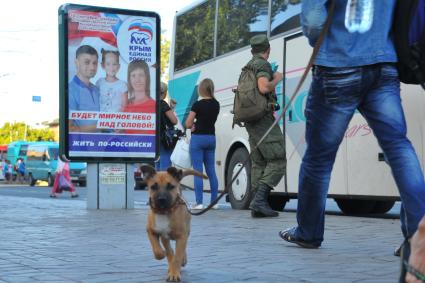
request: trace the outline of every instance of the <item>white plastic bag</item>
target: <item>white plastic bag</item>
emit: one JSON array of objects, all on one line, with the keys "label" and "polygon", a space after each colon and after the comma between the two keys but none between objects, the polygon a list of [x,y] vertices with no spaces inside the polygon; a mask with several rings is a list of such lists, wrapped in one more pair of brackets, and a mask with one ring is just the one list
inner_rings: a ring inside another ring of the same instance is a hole
[{"label": "white plastic bag", "polygon": [[183,137],[178,140],[178,141],[171,155],[170,159],[174,166],[186,169],[192,167],[191,160],[189,146],[189,140]]}]

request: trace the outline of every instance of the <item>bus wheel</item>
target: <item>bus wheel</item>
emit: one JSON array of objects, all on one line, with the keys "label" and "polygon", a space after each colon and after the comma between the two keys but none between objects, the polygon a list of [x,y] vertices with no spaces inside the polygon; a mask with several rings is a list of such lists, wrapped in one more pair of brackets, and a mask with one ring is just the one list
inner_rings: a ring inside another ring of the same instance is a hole
[{"label": "bus wheel", "polygon": [[376,201],[369,200],[351,199],[335,199],[335,202],[336,200],[338,206],[344,214],[348,215],[352,215],[365,214],[372,213],[376,204]]},{"label": "bus wheel", "polygon": [[[229,189],[229,200],[233,209],[247,209],[251,200],[252,196],[250,183],[251,169],[251,163],[249,160],[247,164],[242,170]],[[238,148],[233,154],[230,160],[229,165],[227,169],[226,175],[226,179],[227,183],[231,182],[232,178],[239,170],[243,166],[243,162],[249,157],[249,152],[244,148]]]},{"label": "bus wheel", "polygon": [[268,201],[270,206],[273,210],[279,211],[283,211],[286,204],[289,200],[289,198],[285,196],[279,195],[269,195]]},{"label": "bus wheel", "polygon": [[53,186],[54,184],[54,178],[50,173],[48,176],[48,186]]},{"label": "bus wheel", "polygon": [[29,184],[30,186],[34,186],[35,185],[37,180],[32,177],[34,176],[30,173],[28,177]]},{"label": "bus wheel", "polygon": [[381,214],[387,213],[387,212],[391,210],[395,203],[395,201],[376,201],[376,204],[372,212],[372,213]]}]

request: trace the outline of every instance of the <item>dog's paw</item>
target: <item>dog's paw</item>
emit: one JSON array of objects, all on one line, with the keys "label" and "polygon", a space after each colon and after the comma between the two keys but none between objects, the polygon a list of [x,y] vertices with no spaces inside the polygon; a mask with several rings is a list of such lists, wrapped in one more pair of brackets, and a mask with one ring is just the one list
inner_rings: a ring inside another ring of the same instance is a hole
[{"label": "dog's paw", "polygon": [[167,282],[180,282],[181,280],[181,276],[179,272],[170,272],[168,273]]},{"label": "dog's paw", "polygon": [[160,260],[164,258],[165,256],[165,252],[162,250],[158,250],[154,251],[154,253],[155,259]]}]

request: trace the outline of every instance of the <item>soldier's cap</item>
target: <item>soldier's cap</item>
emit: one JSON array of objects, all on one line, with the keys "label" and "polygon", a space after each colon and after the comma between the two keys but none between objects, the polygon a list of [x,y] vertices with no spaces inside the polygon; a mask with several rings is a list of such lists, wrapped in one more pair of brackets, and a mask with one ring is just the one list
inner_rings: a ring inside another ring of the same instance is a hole
[{"label": "soldier's cap", "polygon": [[250,43],[253,53],[258,53],[266,51],[270,46],[267,36],[264,34],[254,35],[250,40]]},{"label": "soldier's cap", "polygon": [[160,90],[161,94],[166,93],[168,91],[168,87],[166,83],[162,82],[161,81]]}]

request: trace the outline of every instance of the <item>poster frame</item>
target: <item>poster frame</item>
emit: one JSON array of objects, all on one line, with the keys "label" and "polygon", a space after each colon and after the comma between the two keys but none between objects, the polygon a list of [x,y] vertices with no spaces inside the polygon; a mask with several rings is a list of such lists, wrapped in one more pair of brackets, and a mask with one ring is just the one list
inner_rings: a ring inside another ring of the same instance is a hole
[{"label": "poster frame", "polygon": [[[158,134],[160,126],[159,114],[160,96],[160,46],[161,28],[160,17],[156,12],[124,9],[107,7],[93,6],[74,4],[64,4],[58,8],[59,26],[59,96],[59,109],[60,149],[60,155],[63,160],[86,162],[148,162],[150,163],[159,159],[159,149],[160,143]],[[126,16],[149,17],[155,19],[156,42],[152,45],[156,47],[155,90],[154,96],[155,98],[156,121],[155,130],[155,157],[146,157],[125,155],[121,156],[92,156],[88,151],[86,156],[70,156],[69,145],[69,95],[68,91],[69,79],[69,74],[68,65],[69,67],[68,49],[69,45],[68,40],[68,20],[70,10],[74,10],[122,15]]]}]

